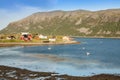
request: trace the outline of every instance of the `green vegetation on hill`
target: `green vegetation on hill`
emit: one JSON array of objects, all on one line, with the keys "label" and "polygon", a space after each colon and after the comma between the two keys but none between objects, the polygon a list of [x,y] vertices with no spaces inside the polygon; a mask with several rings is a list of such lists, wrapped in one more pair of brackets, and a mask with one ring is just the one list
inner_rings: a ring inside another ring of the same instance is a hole
[{"label": "green vegetation on hill", "polygon": [[93,12],[89,11],[82,10],[72,11],[60,11],[46,12],[42,12],[36,13],[26,18],[16,22],[10,23],[6,28],[1,31],[0,32],[1,34],[16,33],[24,32],[37,33],[47,35],[60,35],[77,36],[87,36],[96,37],[94,36],[101,37],[120,37],[120,9],[113,9],[111,10],[106,10]]}]

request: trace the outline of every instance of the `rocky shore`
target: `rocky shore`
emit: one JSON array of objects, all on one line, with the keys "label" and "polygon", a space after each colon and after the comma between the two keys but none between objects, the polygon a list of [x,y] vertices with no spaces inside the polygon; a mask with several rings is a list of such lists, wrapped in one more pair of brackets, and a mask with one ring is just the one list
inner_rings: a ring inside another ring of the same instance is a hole
[{"label": "rocky shore", "polygon": [[0,80],[120,80],[120,75],[115,75],[103,74],[91,76],[85,77],[79,77],[64,75],[60,75],[56,73],[44,72],[38,72],[30,71],[25,69],[21,69],[13,67],[1,66],[0,67]]}]

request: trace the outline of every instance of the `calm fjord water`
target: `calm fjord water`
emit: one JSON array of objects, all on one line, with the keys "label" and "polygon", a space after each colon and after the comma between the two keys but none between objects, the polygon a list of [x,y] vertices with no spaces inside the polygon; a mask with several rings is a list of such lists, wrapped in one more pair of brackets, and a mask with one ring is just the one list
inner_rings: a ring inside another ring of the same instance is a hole
[{"label": "calm fjord water", "polygon": [[59,73],[62,74],[66,74],[76,76],[85,76],[104,73],[112,74],[116,74],[114,73],[120,74],[120,39],[103,39],[85,38],[76,38],[76,40],[81,42],[81,44],[60,45],[42,46],[21,47],[14,47],[0,48],[0,65],[3,65],[16,67],[23,68],[36,71],[53,72]]}]

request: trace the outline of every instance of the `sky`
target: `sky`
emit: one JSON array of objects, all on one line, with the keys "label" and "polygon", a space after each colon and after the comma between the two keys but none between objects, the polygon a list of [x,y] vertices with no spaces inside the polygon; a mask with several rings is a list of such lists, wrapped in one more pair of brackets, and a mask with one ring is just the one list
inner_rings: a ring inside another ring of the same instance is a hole
[{"label": "sky", "polygon": [[75,10],[82,9],[94,11],[109,9],[113,9],[117,8],[117,9],[119,8],[120,10],[120,0],[0,0],[0,30],[4,28],[11,22],[13,22],[24,18],[34,13],[39,12],[43,12],[57,10],[66,10],[64,11]]}]

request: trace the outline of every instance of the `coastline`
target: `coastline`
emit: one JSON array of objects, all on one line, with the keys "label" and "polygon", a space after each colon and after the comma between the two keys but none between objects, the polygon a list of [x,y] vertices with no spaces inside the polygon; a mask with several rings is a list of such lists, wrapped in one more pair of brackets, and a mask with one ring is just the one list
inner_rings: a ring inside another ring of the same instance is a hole
[{"label": "coastline", "polygon": [[66,75],[61,75],[57,73],[47,72],[37,72],[24,69],[14,68],[16,67],[11,67],[0,65],[0,80],[120,80],[120,75],[118,75],[112,74],[114,75],[108,74],[102,74],[90,76],[83,77],[85,76],[78,76],[80,77],[76,76],[71,76],[64,74]]},{"label": "coastline", "polygon": [[[59,42],[47,43],[43,43],[39,42],[41,43],[37,42],[5,42],[7,43],[3,42],[0,42],[0,47],[8,47],[21,46],[36,46],[49,45],[60,45],[73,44],[80,44],[80,42],[74,41],[68,41],[66,42]],[[120,37],[106,37],[92,36],[86,36],[88,37],[84,36],[71,36],[69,37],[76,38],[89,38],[93,39],[91,38],[100,39],[120,39]]]},{"label": "coastline", "polygon": [[[59,45],[72,44],[80,44],[80,42],[74,41],[69,41],[65,42],[58,42],[48,43],[34,42],[5,42],[7,43],[3,42],[0,42],[0,47],[6,47],[19,46],[36,46],[49,45]],[[95,37],[91,36],[87,37],[83,36],[71,36],[69,37],[76,38],[89,38],[102,39],[120,39],[120,37]]]},{"label": "coastline", "polygon": [[92,38],[105,39],[120,39],[120,37],[106,37],[94,36],[71,36],[69,37],[78,38]]},{"label": "coastline", "polygon": [[0,43],[0,47],[5,47],[18,46],[35,46],[48,45],[59,45],[72,44],[79,44],[81,42],[73,41],[68,41],[70,42],[65,42],[51,43],[40,43],[36,42],[38,43],[32,42],[28,42],[24,43],[26,42],[23,43],[19,42],[21,43],[17,42],[18,43],[14,42],[10,42],[4,43]]}]

